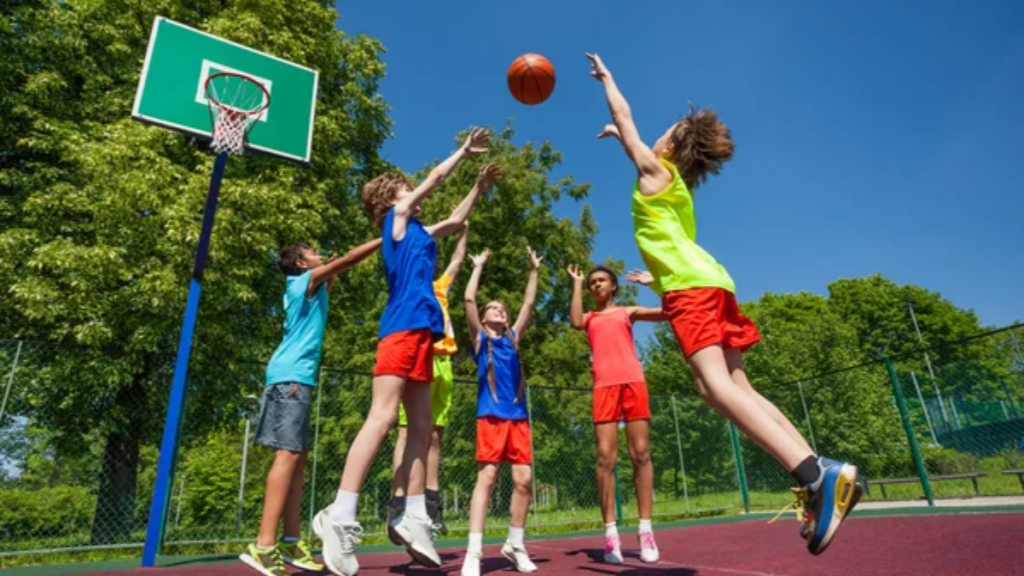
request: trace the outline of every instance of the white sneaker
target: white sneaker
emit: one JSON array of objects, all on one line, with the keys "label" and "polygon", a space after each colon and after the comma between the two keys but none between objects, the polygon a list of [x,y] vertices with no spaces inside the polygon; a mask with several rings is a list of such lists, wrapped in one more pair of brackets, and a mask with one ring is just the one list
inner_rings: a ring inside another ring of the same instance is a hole
[{"label": "white sneaker", "polygon": [[359,571],[359,564],[355,554],[355,545],[361,542],[362,529],[359,523],[335,524],[330,518],[326,508],[315,516],[313,523],[313,530],[321,540],[323,544],[322,554],[324,562],[329,570],[338,576],[355,576]]},{"label": "white sneaker", "polygon": [[605,538],[604,559],[605,562],[611,564],[622,564],[623,562],[620,539],[618,536],[606,536]]},{"label": "white sneaker", "polygon": [[461,571],[461,576],[480,576],[481,563],[482,557],[482,551],[467,551],[464,560]]},{"label": "white sneaker", "polygon": [[420,518],[414,517],[404,513],[394,526],[396,533],[412,558],[426,567],[441,567],[441,560],[434,547],[430,519],[426,517]]},{"label": "white sneaker", "polygon": [[514,545],[506,541],[501,550],[501,554],[506,558],[511,561],[516,570],[523,573],[529,573],[537,570],[537,566],[531,561],[527,552],[523,544]]},{"label": "white sneaker", "polygon": [[649,563],[656,563],[660,557],[658,549],[654,539],[653,532],[638,532],[638,537],[640,542],[641,550],[640,558],[642,562]]}]

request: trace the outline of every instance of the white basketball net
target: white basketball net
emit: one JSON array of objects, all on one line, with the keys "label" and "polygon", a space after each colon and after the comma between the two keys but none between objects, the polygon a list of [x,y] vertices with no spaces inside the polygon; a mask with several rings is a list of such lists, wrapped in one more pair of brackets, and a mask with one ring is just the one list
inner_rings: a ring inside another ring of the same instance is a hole
[{"label": "white basketball net", "polygon": [[220,105],[216,107],[213,139],[210,147],[217,153],[226,152],[234,154],[241,154],[244,150],[244,143],[248,128],[256,119],[259,114],[253,114]]}]

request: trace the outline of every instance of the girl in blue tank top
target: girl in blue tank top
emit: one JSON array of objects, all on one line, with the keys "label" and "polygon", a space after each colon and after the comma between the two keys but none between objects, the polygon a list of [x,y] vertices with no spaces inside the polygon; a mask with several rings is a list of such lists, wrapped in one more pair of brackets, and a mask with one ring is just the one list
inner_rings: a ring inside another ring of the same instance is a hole
[{"label": "girl in blue tank top", "polygon": [[532,484],[532,442],[527,406],[525,378],[520,360],[519,347],[523,333],[529,324],[536,296],[538,272],[542,259],[527,247],[529,255],[529,275],[523,305],[514,324],[509,326],[509,309],[501,301],[492,301],[484,305],[482,317],[476,305],[476,295],[484,266],[491,253],[486,251],[472,258],[474,268],[465,292],[466,316],[473,345],[473,357],[477,364],[478,388],[477,413],[477,451],[478,477],[471,502],[469,543],[462,570],[463,575],[479,575],[482,556],[482,534],[486,521],[487,509],[497,476],[498,466],[503,461],[511,464],[514,489],[510,505],[509,538],[500,552],[521,572],[534,572],[537,568],[530,559],[523,542],[524,531]]}]

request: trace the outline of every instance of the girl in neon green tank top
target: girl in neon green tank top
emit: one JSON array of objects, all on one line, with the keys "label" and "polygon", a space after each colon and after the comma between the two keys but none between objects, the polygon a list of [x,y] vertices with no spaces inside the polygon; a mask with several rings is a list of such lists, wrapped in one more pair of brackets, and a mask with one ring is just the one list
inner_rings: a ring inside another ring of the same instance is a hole
[{"label": "girl in neon green tank top", "polygon": [[641,140],[628,104],[599,56],[586,54],[591,63],[591,75],[603,84],[613,121],[597,137],[615,137],[636,167],[638,177],[632,193],[632,212],[637,243],[649,272],[631,274],[628,278],[650,286],[663,300],[663,307],[687,359],[702,398],[784,466],[795,479],[796,508],[802,525],[800,533],[812,554],[820,554],[829,546],[839,526],[861,497],[856,466],[817,456],[796,428],[781,411],[752,388],[743,368],[742,353],[760,339],[755,324],[740,313],[734,294],[735,286],[727,271],[697,244],[692,190],[705,182],[708,175],[716,175],[735,152],[730,132],[713,111],[692,109],[682,120],[672,123],[650,148]]}]

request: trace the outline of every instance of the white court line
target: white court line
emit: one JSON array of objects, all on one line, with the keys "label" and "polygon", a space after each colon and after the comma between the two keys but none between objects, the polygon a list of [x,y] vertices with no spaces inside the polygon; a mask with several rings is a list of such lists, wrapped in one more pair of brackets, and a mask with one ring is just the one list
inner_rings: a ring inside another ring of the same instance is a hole
[{"label": "white court line", "polygon": [[[664,560],[659,560],[657,563],[648,565],[644,564],[639,566],[623,564],[618,566],[634,568],[641,568],[645,566],[649,566],[656,567],[660,565],[666,565],[674,567],[716,572],[741,576],[787,576],[783,574],[771,573],[757,571],[745,570],[690,564],[682,564]],[[532,542],[528,542],[529,547],[533,549],[538,549],[564,553],[575,551],[570,549],[555,548],[549,546],[537,545]],[[610,564],[607,566],[616,566]]]}]

